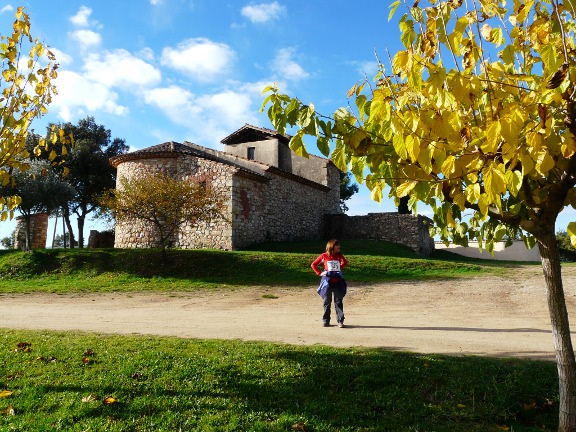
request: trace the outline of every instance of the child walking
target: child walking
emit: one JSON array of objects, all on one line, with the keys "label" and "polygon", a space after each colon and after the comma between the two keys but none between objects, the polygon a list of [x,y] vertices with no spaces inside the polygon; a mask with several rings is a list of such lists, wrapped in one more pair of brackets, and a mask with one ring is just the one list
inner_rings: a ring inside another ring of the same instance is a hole
[{"label": "child walking", "polygon": [[[326,252],[322,254],[312,262],[311,267],[317,275],[322,277],[322,279],[318,292],[324,300],[324,304],[323,323],[324,327],[330,326],[332,298],[334,303],[338,327],[344,327],[344,320],[343,299],[346,293],[346,283],[342,274],[342,269],[349,263],[342,253],[341,255],[339,241],[334,239],[327,242],[326,248]],[[323,267],[323,272],[318,268],[321,263]]]}]

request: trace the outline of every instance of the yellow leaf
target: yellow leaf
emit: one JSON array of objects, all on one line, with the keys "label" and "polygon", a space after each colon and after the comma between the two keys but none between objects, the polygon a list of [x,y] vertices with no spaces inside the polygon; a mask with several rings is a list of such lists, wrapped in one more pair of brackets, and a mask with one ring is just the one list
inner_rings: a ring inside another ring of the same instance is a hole
[{"label": "yellow leaf", "polygon": [[555,166],[555,162],[552,156],[551,156],[546,152],[542,152],[538,154],[538,159],[536,165],[536,170],[540,173],[545,176]]},{"label": "yellow leaf", "polygon": [[568,225],[567,229],[567,233],[570,239],[570,241],[573,247],[576,247],[576,222],[570,222]]},{"label": "yellow leaf", "polygon": [[484,172],[484,185],[489,199],[491,203],[496,202],[496,197],[506,192],[506,179],[505,174],[492,164]]},{"label": "yellow leaf", "polygon": [[517,196],[520,189],[522,185],[523,178],[521,172],[517,170],[513,171],[508,171],[506,174],[507,181],[509,188],[510,193],[514,196]]},{"label": "yellow leaf", "polygon": [[51,161],[55,159],[57,155],[55,151],[53,150],[52,150],[49,155],[48,159],[50,160],[48,161]]},{"label": "yellow leaf", "polygon": [[13,394],[13,392],[8,390],[4,390],[0,391],[0,398],[4,398],[9,396]]},{"label": "yellow leaf", "polygon": [[418,157],[418,162],[423,170],[429,175],[432,171],[432,161],[433,145],[431,145],[426,148],[421,150]]},{"label": "yellow leaf", "polygon": [[526,154],[521,157],[522,169],[522,174],[524,177],[531,173],[535,166],[534,162],[532,159],[529,154]]},{"label": "yellow leaf", "polygon": [[412,59],[410,55],[407,51],[399,51],[394,57],[392,62],[393,72],[397,74],[401,74],[405,76],[412,68]]},{"label": "yellow leaf", "polygon": [[409,194],[411,190],[413,190],[418,183],[417,181],[409,181],[411,182],[404,183],[400,185],[396,188],[396,196],[400,198],[401,198],[408,195]]},{"label": "yellow leaf", "polygon": [[481,192],[480,185],[477,183],[473,184],[471,184],[466,187],[465,192],[466,200],[472,204],[477,202],[480,196]]},{"label": "yellow leaf", "polygon": [[108,405],[109,404],[114,404],[118,402],[119,401],[115,398],[111,396],[109,396],[103,399],[103,403]]},{"label": "yellow leaf", "polygon": [[456,158],[451,155],[447,157],[446,158],[441,166],[441,170],[444,175],[448,178],[455,172],[455,166]]},{"label": "yellow leaf", "polygon": [[380,182],[377,182],[372,186],[371,191],[371,198],[375,201],[379,203],[381,203],[383,190],[382,186]]},{"label": "yellow leaf", "polygon": [[486,130],[486,141],[481,144],[481,148],[484,153],[496,153],[501,137],[501,131],[502,127],[499,121],[492,121],[488,123]]},{"label": "yellow leaf", "polygon": [[406,145],[404,138],[404,136],[400,133],[396,133],[393,138],[393,145],[396,152],[401,159],[406,160],[408,159],[408,155]]},{"label": "yellow leaf", "polygon": [[460,210],[464,210],[465,209],[466,197],[461,191],[457,190],[453,193],[453,200],[455,204],[459,206]]},{"label": "yellow leaf", "polygon": [[460,408],[464,408],[467,406],[463,404],[458,403],[460,404],[457,404],[457,407]]},{"label": "yellow leaf", "polygon": [[408,154],[409,155],[412,162],[418,161],[418,157],[420,153],[420,140],[417,136],[413,135],[408,135],[405,140],[405,144]]}]

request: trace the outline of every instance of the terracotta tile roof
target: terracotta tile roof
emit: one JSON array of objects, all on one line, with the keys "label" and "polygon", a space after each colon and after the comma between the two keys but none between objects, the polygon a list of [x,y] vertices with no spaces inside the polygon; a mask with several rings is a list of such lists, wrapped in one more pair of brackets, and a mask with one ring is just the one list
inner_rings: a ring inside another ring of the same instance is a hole
[{"label": "terracotta tile roof", "polygon": [[277,138],[282,142],[287,144],[292,137],[289,135],[283,135],[274,130],[266,128],[258,127],[248,124],[245,125],[220,141],[224,144],[234,144],[246,142],[260,141],[273,138]]},{"label": "terracotta tile roof", "polygon": [[115,167],[124,162],[141,159],[158,158],[175,158],[181,155],[190,155],[226,164],[235,167],[247,175],[259,177],[267,180],[265,176],[255,171],[248,169],[222,157],[218,156],[217,151],[208,149],[189,142],[181,143],[170,141],[167,142],[117,156],[110,159],[110,163]]},{"label": "terracotta tile roof", "polygon": [[[244,175],[259,181],[266,181],[270,179],[264,174],[267,172],[274,173],[301,183],[324,190],[330,190],[327,186],[315,182],[268,164],[220,151],[211,149],[189,142],[180,143],[173,141],[169,141],[129,153],[110,158],[110,163],[115,167],[124,162],[141,159],[158,158],[175,158],[181,155],[190,155],[226,164],[237,168],[240,175]],[[245,124],[244,126],[221,141],[228,144],[239,142],[245,142],[249,134],[255,133],[255,140],[278,138],[282,140],[287,144],[292,137],[288,135],[282,135],[273,130]],[[324,159],[330,164],[333,163],[328,159]]]}]

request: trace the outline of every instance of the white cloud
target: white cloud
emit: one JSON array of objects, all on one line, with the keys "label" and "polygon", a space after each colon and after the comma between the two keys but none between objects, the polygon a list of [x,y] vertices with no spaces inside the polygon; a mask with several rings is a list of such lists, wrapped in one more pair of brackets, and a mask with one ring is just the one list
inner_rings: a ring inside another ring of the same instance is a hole
[{"label": "white cloud", "polygon": [[10,12],[14,10],[13,6],[11,5],[6,5],[0,9],[0,14],[4,13],[5,12]]},{"label": "white cloud", "polygon": [[221,126],[231,128],[236,128],[246,123],[247,117],[251,117],[250,112],[252,101],[248,95],[227,90],[220,93],[203,96],[197,99],[198,106],[210,117],[217,120]]},{"label": "white cloud", "polygon": [[144,93],[145,102],[154,106],[160,109],[173,121],[178,124],[186,126],[192,126],[191,121],[191,117],[199,114],[201,110],[194,103],[194,95],[190,92],[180,87],[173,85],[174,86],[153,89]]},{"label": "white cloud", "polygon": [[149,0],[151,5],[154,6],[159,5],[163,3],[163,0]]},{"label": "white cloud", "polygon": [[228,73],[235,55],[234,51],[227,45],[209,40],[204,38],[187,39],[182,42],[175,48],[170,47],[164,48],[162,53],[161,64],[173,68],[198,80],[205,82],[212,81],[221,75]]},{"label": "white cloud", "polygon": [[286,13],[286,8],[282,5],[276,1],[272,3],[265,3],[254,5],[249,5],[242,8],[241,12],[243,16],[244,16],[254,23],[262,23],[277,19],[281,16]]},{"label": "white cloud", "polygon": [[70,20],[74,25],[81,27],[86,27],[90,25],[89,20],[89,18],[92,12],[91,8],[82,5],[76,14],[70,18]]},{"label": "white cloud", "polygon": [[68,71],[61,71],[58,76],[55,82],[58,93],[54,98],[50,108],[57,109],[61,118],[65,121],[71,121],[74,117],[83,116],[86,112],[91,113],[100,110],[116,115],[123,116],[128,114],[128,108],[117,104],[118,94],[112,91],[105,85],[101,83],[92,81],[74,72]]},{"label": "white cloud", "polygon": [[117,86],[126,89],[132,89],[135,87],[150,87],[158,84],[161,80],[161,75],[160,71],[148,63],[134,56],[126,50],[120,49],[99,54],[92,54],[88,56],[83,67],[85,71],[85,77],[91,81],[98,82],[109,87]]},{"label": "white cloud", "polygon": [[373,78],[378,72],[379,68],[379,65],[377,61],[363,61],[365,62],[361,62],[355,63],[357,67],[358,72],[362,75],[366,75],[369,79]]},{"label": "white cloud", "polygon": [[304,70],[293,58],[295,54],[295,48],[284,48],[279,50],[275,59],[272,65],[273,71],[278,75],[288,80],[292,80],[294,81],[303,79],[309,76],[309,73]]},{"label": "white cloud", "polygon": [[143,59],[149,61],[153,61],[155,60],[155,56],[153,50],[147,46],[139,51],[138,56]]},{"label": "white cloud", "polygon": [[101,38],[100,34],[90,30],[76,30],[78,31],[71,32],[70,35],[71,38],[79,43],[81,49],[84,50],[94,47],[98,46],[101,42]]},{"label": "white cloud", "polygon": [[153,89],[145,93],[145,102],[158,108],[175,124],[183,126],[194,134],[193,141],[210,146],[217,146],[221,139],[228,134],[230,130],[240,127],[245,123],[257,123],[256,117],[251,107],[253,101],[249,94],[228,90],[224,90],[218,93],[209,94],[198,97],[185,89],[175,85],[169,87]]}]

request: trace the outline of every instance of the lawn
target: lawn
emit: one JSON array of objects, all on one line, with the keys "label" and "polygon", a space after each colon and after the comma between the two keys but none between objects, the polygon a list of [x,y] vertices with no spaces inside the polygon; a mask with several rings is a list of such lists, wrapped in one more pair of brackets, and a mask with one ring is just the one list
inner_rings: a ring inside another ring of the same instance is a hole
[{"label": "lawn", "polygon": [[[294,243],[274,243],[259,245],[259,250],[233,251],[203,250],[170,250],[168,264],[162,264],[160,250],[132,249],[37,250],[30,253],[19,251],[0,251],[0,293],[44,292],[65,293],[74,292],[141,291],[145,290],[166,291],[264,286],[308,287],[317,283],[317,278],[308,266],[323,249],[323,242],[298,242]],[[519,263],[502,264],[490,261],[480,264],[476,261],[463,259],[442,251],[436,253],[437,257],[423,258],[406,248],[386,242],[376,241],[351,242],[342,242],[343,250],[350,262],[346,272],[346,279],[355,284],[368,284],[388,281],[463,277],[487,274],[502,274]]]},{"label": "lawn", "polygon": [[414,354],[371,349],[338,349],[320,346],[308,347],[234,341],[198,340],[19,331],[4,331],[0,343],[0,430],[37,431],[318,431],[553,431],[557,426],[557,378],[555,365],[550,362]]}]

